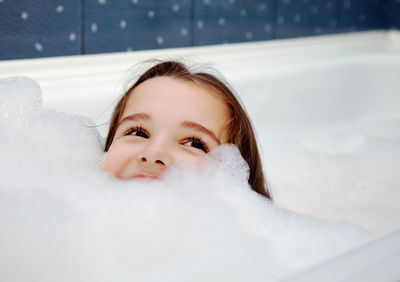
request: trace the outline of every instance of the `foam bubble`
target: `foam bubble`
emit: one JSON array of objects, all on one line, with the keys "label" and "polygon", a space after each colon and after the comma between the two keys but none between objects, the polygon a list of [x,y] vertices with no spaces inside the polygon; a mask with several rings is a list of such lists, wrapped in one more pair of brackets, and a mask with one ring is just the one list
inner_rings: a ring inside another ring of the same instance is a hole
[{"label": "foam bubble", "polygon": [[40,111],[42,102],[40,86],[33,80],[25,77],[16,77],[12,78],[0,79],[0,126],[17,126],[25,124]]}]

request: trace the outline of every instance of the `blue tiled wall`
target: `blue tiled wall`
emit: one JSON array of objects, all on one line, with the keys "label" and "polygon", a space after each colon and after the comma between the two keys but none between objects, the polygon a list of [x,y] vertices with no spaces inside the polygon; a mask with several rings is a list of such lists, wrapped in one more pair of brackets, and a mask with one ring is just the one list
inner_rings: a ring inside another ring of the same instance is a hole
[{"label": "blue tiled wall", "polygon": [[400,28],[400,0],[161,0],[0,0],[0,59],[13,59],[98,53],[176,47],[264,40],[335,33],[362,30]]},{"label": "blue tiled wall", "polygon": [[81,5],[80,0],[59,1],[47,0],[0,0],[0,59],[15,59],[36,57],[55,56],[79,54],[81,51]]},{"label": "blue tiled wall", "polygon": [[86,0],[84,3],[84,49],[85,53],[115,52],[120,51],[162,48],[189,46],[191,38],[191,0],[166,0],[160,1],[136,0],[130,1],[126,0],[110,1]]},{"label": "blue tiled wall", "polygon": [[201,1],[194,1],[193,32],[193,44],[198,45],[213,44],[259,40],[266,40],[275,38],[274,32],[275,26],[275,21],[276,1],[272,0],[205,0]]},{"label": "blue tiled wall", "polygon": [[400,29],[400,0],[390,0],[387,9],[388,18],[388,22],[389,28],[396,29]]},{"label": "blue tiled wall", "polygon": [[339,21],[340,17],[339,13],[341,10],[341,1],[335,0],[328,1],[312,0],[306,1],[282,0],[284,1],[279,1],[277,13],[277,38],[283,38],[314,35],[335,33],[339,31]]},{"label": "blue tiled wall", "polygon": [[358,1],[352,0],[344,0],[342,4],[340,9],[341,15],[340,14],[341,21],[340,28],[344,30],[344,31],[349,30],[367,30],[371,27],[383,29],[388,27],[388,20],[387,7],[390,2],[394,2],[394,0],[389,1],[371,0]]}]

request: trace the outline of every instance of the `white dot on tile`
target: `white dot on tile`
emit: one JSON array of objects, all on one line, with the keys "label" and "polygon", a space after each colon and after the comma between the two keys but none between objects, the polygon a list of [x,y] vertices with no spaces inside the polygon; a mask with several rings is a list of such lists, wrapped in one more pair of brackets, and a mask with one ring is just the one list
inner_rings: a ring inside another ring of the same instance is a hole
[{"label": "white dot on tile", "polygon": [[283,0],[282,2],[287,5],[290,4],[290,0]]},{"label": "white dot on tile", "polygon": [[164,43],[164,38],[160,37],[162,36],[157,36],[156,41],[157,39],[157,44],[159,45],[163,45]]},{"label": "white dot on tile", "polygon": [[225,24],[225,19],[221,17],[220,19],[219,17],[218,23],[221,27],[222,26]]},{"label": "white dot on tile", "polygon": [[43,45],[41,43],[37,42],[35,44],[35,49],[39,52],[41,52],[43,49]]},{"label": "white dot on tile", "polygon": [[311,14],[315,15],[319,13],[319,11],[318,7],[314,6],[313,6],[310,11],[311,13]]},{"label": "white dot on tile", "polygon": [[96,33],[98,29],[98,27],[96,23],[92,23],[91,26],[91,31],[94,33]]},{"label": "white dot on tile", "polygon": [[64,6],[62,5],[60,5],[56,7],[56,12],[60,14],[61,13],[64,11]]},{"label": "white dot on tile", "polygon": [[247,31],[245,35],[248,40],[254,39],[253,38],[253,33],[251,31]]},{"label": "white dot on tile", "polygon": [[181,30],[181,34],[182,36],[186,36],[188,33],[188,32],[187,28],[182,28]]},{"label": "white dot on tile", "polygon": [[272,28],[271,24],[265,24],[264,26],[264,30],[265,32],[269,32],[273,29]]},{"label": "white dot on tile", "polygon": [[266,9],[266,5],[263,3],[259,5],[258,10],[261,11],[265,11]]},{"label": "white dot on tile", "polygon": [[155,14],[156,13],[152,10],[151,9],[148,13],[148,17],[150,18],[154,18]]},{"label": "white dot on tile", "polygon": [[98,3],[102,5],[106,4],[106,0],[98,0]]},{"label": "white dot on tile", "polygon": [[5,1],[1,0],[0,1],[0,3],[3,3]]},{"label": "white dot on tile", "polygon": [[320,27],[315,27],[314,30],[314,34],[321,34],[323,31],[324,30]]},{"label": "white dot on tile", "polygon": [[164,39],[160,36],[159,35],[156,39],[158,45],[162,45],[164,43]]},{"label": "white dot on tile", "polygon": [[204,26],[204,22],[201,20],[200,19],[197,23],[197,27],[198,29],[202,29]]},{"label": "white dot on tile", "polygon": [[21,13],[21,17],[23,20],[27,20],[29,16],[29,14],[28,13],[24,11],[24,12]]},{"label": "white dot on tile", "polygon": [[240,16],[244,17],[245,15],[246,17],[247,11],[245,9],[241,9],[240,12]]},{"label": "white dot on tile", "polygon": [[129,52],[133,51],[133,48],[130,46],[128,46],[126,51]]},{"label": "white dot on tile", "polygon": [[127,25],[127,21],[125,20],[121,20],[120,23],[120,27],[121,29],[125,29]]},{"label": "white dot on tile", "polygon": [[72,32],[72,33],[69,34],[69,39],[71,42],[76,40],[76,34]]},{"label": "white dot on tile", "polygon": [[177,4],[173,5],[173,8],[172,8],[174,12],[178,12],[180,10],[180,6]]},{"label": "white dot on tile", "polygon": [[206,5],[210,4],[210,0],[203,0],[203,3]]},{"label": "white dot on tile", "polygon": [[139,2],[139,0],[132,0],[133,5],[134,4],[138,4]]},{"label": "white dot on tile", "polygon": [[234,4],[235,2],[235,0],[228,0],[229,5],[230,4]]},{"label": "white dot on tile", "polygon": [[301,21],[301,15],[297,14],[293,17],[293,21],[296,23],[302,22]]}]

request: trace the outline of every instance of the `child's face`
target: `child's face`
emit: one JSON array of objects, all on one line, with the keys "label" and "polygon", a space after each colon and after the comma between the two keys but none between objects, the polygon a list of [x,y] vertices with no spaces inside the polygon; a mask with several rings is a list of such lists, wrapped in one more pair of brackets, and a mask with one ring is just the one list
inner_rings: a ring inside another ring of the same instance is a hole
[{"label": "child's face", "polygon": [[205,154],[219,145],[227,142],[227,126],[229,119],[229,109],[215,94],[210,93],[207,89],[192,83],[167,77],[156,77],[142,83],[134,89],[128,100],[113,141],[106,155],[104,170],[109,171],[119,178],[146,177],[158,177],[164,169],[174,162],[191,165],[198,165]]}]

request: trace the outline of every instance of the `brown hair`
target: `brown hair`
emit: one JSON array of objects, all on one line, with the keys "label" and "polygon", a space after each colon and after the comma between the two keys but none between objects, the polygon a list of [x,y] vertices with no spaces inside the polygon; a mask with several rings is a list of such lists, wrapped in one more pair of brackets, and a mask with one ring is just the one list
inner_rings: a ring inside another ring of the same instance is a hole
[{"label": "brown hair", "polygon": [[149,69],[127,90],[118,103],[113,113],[105,145],[105,152],[107,152],[113,141],[117,128],[118,123],[122,117],[126,104],[131,93],[137,86],[145,81],[155,77],[165,76],[191,82],[209,89],[223,100],[231,112],[231,118],[228,125],[228,142],[237,146],[242,156],[248,164],[250,170],[249,183],[253,190],[260,194],[270,198],[270,196],[263,172],[261,160],[254,132],[251,123],[246,112],[230,89],[220,80],[211,74],[203,72],[191,72],[184,64],[174,61],[165,61],[157,64]]}]

